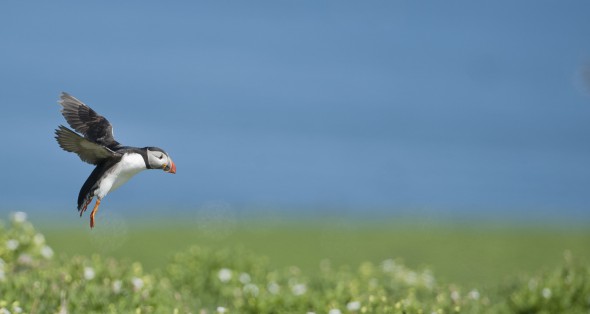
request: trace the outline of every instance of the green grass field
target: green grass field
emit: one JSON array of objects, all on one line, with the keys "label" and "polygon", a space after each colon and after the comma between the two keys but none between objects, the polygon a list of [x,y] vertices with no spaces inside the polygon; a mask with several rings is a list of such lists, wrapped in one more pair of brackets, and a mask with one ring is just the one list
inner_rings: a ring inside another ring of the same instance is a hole
[{"label": "green grass field", "polygon": [[588,313],[590,306],[589,230],[580,225],[575,228],[492,224],[488,223],[427,223],[416,221],[396,221],[363,222],[334,219],[308,221],[200,219],[197,223],[188,219],[155,223],[136,221],[132,223],[120,217],[104,217],[92,232],[83,224],[67,226],[63,223],[42,223],[39,230],[27,220],[27,214],[17,213],[12,216],[8,224],[0,224],[0,312],[29,313],[312,313],[342,314],[347,313]]},{"label": "green grass field", "polygon": [[273,267],[297,266],[310,273],[318,271],[321,260],[328,259],[335,265],[348,265],[354,268],[366,260],[376,263],[389,258],[400,258],[410,267],[429,267],[441,278],[449,282],[476,286],[500,284],[504,279],[523,273],[532,273],[553,267],[561,262],[566,250],[584,262],[590,261],[590,228],[560,226],[526,225],[477,222],[468,223],[404,221],[357,222],[334,219],[324,219],[313,221],[218,221],[205,225],[178,220],[163,221],[158,223],[108,221],[108,217],[94,230],[89,230],[84,219],[77,227],[65,227],[48,224],[40,226],[48,241],[56,250],[70,255],[77,254],[89,255],[94,253],[141,262],[148,270],[165,266],[172,254],[184,250],[193,245],[215,248],[244,248],[257,254],[268,257]]}]

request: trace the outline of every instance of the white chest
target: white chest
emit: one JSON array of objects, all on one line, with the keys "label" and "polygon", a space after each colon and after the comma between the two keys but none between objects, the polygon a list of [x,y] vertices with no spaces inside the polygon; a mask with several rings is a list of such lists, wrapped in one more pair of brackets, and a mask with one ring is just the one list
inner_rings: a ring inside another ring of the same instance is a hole
[{"label": "white chest", "polygon": [[146,168],[144,160],[142,156],[136,153],[130,153],[123,156],[120,162],[107,171],[100,182],[97,190],[95,193],[99,198],[103,198],[108,193],[115,190],[125,183],[135,175]]}]

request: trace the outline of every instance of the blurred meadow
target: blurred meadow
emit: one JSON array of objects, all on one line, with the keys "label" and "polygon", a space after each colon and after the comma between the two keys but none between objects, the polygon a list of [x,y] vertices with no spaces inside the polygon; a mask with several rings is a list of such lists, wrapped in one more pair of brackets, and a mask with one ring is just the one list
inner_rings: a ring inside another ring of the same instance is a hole
[{"label": "blurred meadow", "polygon": [[73,255],[79,254],[90,255],[94,253],[141,262],[148,269],[163,268],[173,254],[184,250],[193,245],[212,248],[242,248],[268,258],[270,263],[277,268],[297,266],[310,274],[317,272],[322,261],[329,260],[335,265],[357,267],[364,262],[369,261],[377,263],[388,258],[400,258],[408,265],[416,268],[428,267],[446,281],[475,287],[499,285],[517,274],[532,274],[559,264],[563,259],[564,254],[571,254],[582,262],[590,263],[590,229],[584,225],[573,227],[539,225],[527,226],[480,222],[459,224],[451,222],[422,222],[414,220],[348,221],[334,217],[306,221],[302,220],[266,221],[262,218],[255,221],[233,221],[216,220],[207,225],[199,221],[175,220],[127,222],[101,221],[103,225],[101,229],[89,230],[84,223],[79,227],[62,228],[57,225],[41,225],[46,238],[58,251]]},{"label": "blurred meadow", "polygon": [[[2,172],[0,183],[0,313],[537,313],[590,313],[590,40],[589,2],[510,1],[480,2],[334,1],[173,2],[141,1],[86,3],[59,0],[50,2],[4,2],[0,4],[0,135]],[[159,146],[168,152],[178,167],[175,176],[157,171],[142,172],[103,200],[94,230],[89,229],[87,214],[79,219],[75,206],[79,189],[93,168],[74,155],[61,150],[53,138],[56,126],[66,123],[56,102],[61,91],[70,92],[113,123],[115,138],[126,146]]]},{"label": "blurred meadow", "polygon": [[[93,233],[51,228],[42,233],[35,229],[23,211],[11,214],[9,223],[0,225],[0,309],[6,313],[84,312],[89,313],[181,313],[344,313],[586,313],[590,305],[590,268],[585,255],[581,260],[572,252],[587,252],[588,231],[556,233],[531,229],[505,230],[461,230],[450,233],[448,227],[427,227],[428,231],[411,229],[406,223],[394,232],[391,224],[374,223],[356,230],[335,226],[330,221],[267,226],[238,227],[230,233],[215,224],[199,228],[180,222],[169,224],[131,224],[134,236],[126,237],[126,225],[120,222],[105,226],[107,231]],[[553,267],[545,267],[564,246],[570,247]],[[382,258],[392,252],[408,256],[408,263],[400,258]],[[429,260],[431,266],[412,266],[413,260]],[[524,267],[530,268],[512,276],[505,275]]]}]

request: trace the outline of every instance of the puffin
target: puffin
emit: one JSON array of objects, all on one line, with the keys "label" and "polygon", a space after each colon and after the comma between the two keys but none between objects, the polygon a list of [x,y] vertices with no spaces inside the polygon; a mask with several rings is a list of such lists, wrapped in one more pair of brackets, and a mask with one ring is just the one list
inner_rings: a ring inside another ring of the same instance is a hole
[{"label": "puffin", "polygon": [[112,126],[109,121],[79,100],[68,93],[62,92],[58,103],[62,106],[61,112],[67,122],[73,130],[61,125],[55,130],[55,138],[62,149],[68,152],[76,153],[82,161],[96,166],[80,189],[77,202],[77,208],[81,218],[95,196],[96,201],[90,216],[90,229],[95,227],[95,216],[99,208],[102,199],[110,192],[118,188],[139,172],[149,169],[159,169],[172,174],[176,174],[176,166],[170,157],[163,149],[156,147],[145,147],[141,148],[122,145],[114,139]]}]

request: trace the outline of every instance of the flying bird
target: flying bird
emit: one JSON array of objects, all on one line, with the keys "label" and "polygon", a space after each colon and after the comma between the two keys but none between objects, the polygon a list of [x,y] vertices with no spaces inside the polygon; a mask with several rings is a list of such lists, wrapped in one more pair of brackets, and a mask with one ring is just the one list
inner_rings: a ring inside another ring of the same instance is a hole
[{"label": "flying bird", "polygon": [[93,228],[95,224],[95,215],[103,198],[110,192],[118,188],[139,172],[148,169],[160,169],[170,173],[176,173],[176,165],[165,151],[157,147],[147,147],[139,148],[122,145],[114,139],[112,126],[108,120],[80,101],[67,93],[62,92],[59,103],[63,107],[61,111],[67,122],[76,132],[62,125],[55,130],[55,137],[60,147],[65,151],[76,153],[82,161],[96,166],[82,187],[78,195],[77,208],[81,217],[95,196],[97,198],[93,209],[90,215],[90,227]]}]

